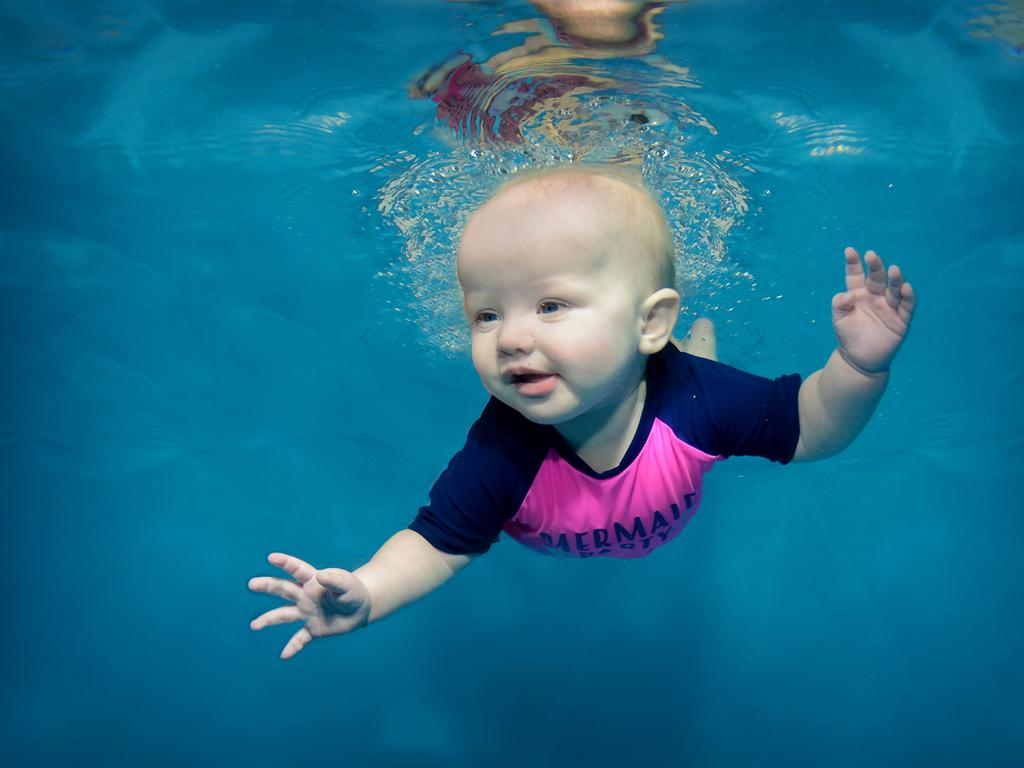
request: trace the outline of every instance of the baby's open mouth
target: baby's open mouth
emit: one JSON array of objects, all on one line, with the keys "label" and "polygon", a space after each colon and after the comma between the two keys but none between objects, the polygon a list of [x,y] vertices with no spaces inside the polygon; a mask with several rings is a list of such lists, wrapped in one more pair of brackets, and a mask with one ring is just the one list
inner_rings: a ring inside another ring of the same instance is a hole
[{"label": "baby's open mouth", "polygon": [[557,382],[558,374],[527,370],[511,371],[505,376],[505,380],[514,387],[520,394],[532,397],[546,395],[552,392]]},{"label": "baby's open mouth", "polygon": [[553,374],[534,372],[529,373],[513,374],[511,378],[511,383],[516,384],[534,382],[553,375]]}]

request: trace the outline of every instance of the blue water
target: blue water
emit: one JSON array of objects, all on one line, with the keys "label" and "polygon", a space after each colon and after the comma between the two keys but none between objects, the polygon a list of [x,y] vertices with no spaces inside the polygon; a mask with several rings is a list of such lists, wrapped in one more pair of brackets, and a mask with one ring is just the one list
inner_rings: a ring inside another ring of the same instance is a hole
[{"label": "blue water", "polygon": [[[4,2],[0,17],[0,310],[4,348],[0,426],[4,602],[0,744],[6,765],[622,766],[951,766],[1024,764],[1022,521],[1019,496],[1024,268],[1024,10],[1020,4],[703,2],[669,5],[655,20],[660,37],[646,55],[576,62],[614,74],[604,102],[579,102],[592,118],[552,141],[532,122],[518,146],[496,148],[436,117],[432,101],[409,98],[410,83],[460,50],[481,61],[524,42],[526,33],[493,34],[506,22],[545,19],[527,3],[123,2]],[[642,561],[544,559],[506,540],[428,599],[358,634],[317,641],[289,662],[277,656],[296,626],[251,632],[247,623],[278,601],[246,591],[249,576],[272,573],[265,554],[284,550],[320,566],[356,567],[409,520],[486,399],[452,324],[451,238],[462,212],[501,171],[630,145],[684,243],[689,295],[684,321],[705,312],[718,322],[722,360],[765,375],[816,370],[831,352],[828,298],[842,287],[842,246],[870,247],[904,267],[921,304],[878,414],[852,448],[830,461],[785,467],[734,458],[708,475],[703,509],[678,539]],[[639,98],[653,118],[642,130],[613,118]]]}]

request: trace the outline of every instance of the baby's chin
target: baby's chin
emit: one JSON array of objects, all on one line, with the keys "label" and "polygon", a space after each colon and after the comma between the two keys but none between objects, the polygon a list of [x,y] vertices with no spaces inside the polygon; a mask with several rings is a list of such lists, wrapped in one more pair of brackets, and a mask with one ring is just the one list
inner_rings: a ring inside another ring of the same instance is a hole
[{"label": "baby's chin", "polygon": [[512,406],[518,412],[531,422],[539,425],[556,426],[567,421],[567,418],[555,415],[555,416],[538,415],[522,408],[516,408]]},{"label": "baby's chin", "polygon": [[578,409],[568,409],[564,407],[559,407],[549,402],[526,403],[521,400],[511,400],[496,394],[496,398],[531,422],[539,425],[556,426],[570,421],[579,415]]}]

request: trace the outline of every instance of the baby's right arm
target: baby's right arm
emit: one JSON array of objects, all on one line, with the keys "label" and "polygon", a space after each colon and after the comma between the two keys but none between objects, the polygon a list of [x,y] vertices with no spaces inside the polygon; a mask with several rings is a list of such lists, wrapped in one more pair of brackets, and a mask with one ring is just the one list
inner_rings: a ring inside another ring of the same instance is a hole
[{"label": "baby's right arm", "polygon": [[254,631],[273,624],[303,621],[305,625],[294,634],[281,653],[281,658],[287,659],[296,654],[314,638],[351,632],[388,615],[436,589],[473,560],[476,555],[452,555],[436,549],[419,534],[409,529],[403,529],[391,537],[367,563],[354,572],[333,568],[318,570],[301,559],[280,553],[272,553],[267,560],[289,573],[294,580],[264,577],[250,579],[249,588],[253,591],[275,594],[295,603],[268,611],[250,623]]}]

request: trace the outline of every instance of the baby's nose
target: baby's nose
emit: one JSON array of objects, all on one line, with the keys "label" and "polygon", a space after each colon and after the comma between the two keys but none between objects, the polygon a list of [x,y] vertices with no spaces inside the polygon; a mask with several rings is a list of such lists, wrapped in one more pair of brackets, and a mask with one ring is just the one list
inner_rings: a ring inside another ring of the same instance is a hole
[{"label": "baby's nose", "polygon": [[532,351],[534,344],[534,338],[528,321],[520,319],[504,318],[498,333],[498,342],[499,350],[505,354],[524,353]]}]

